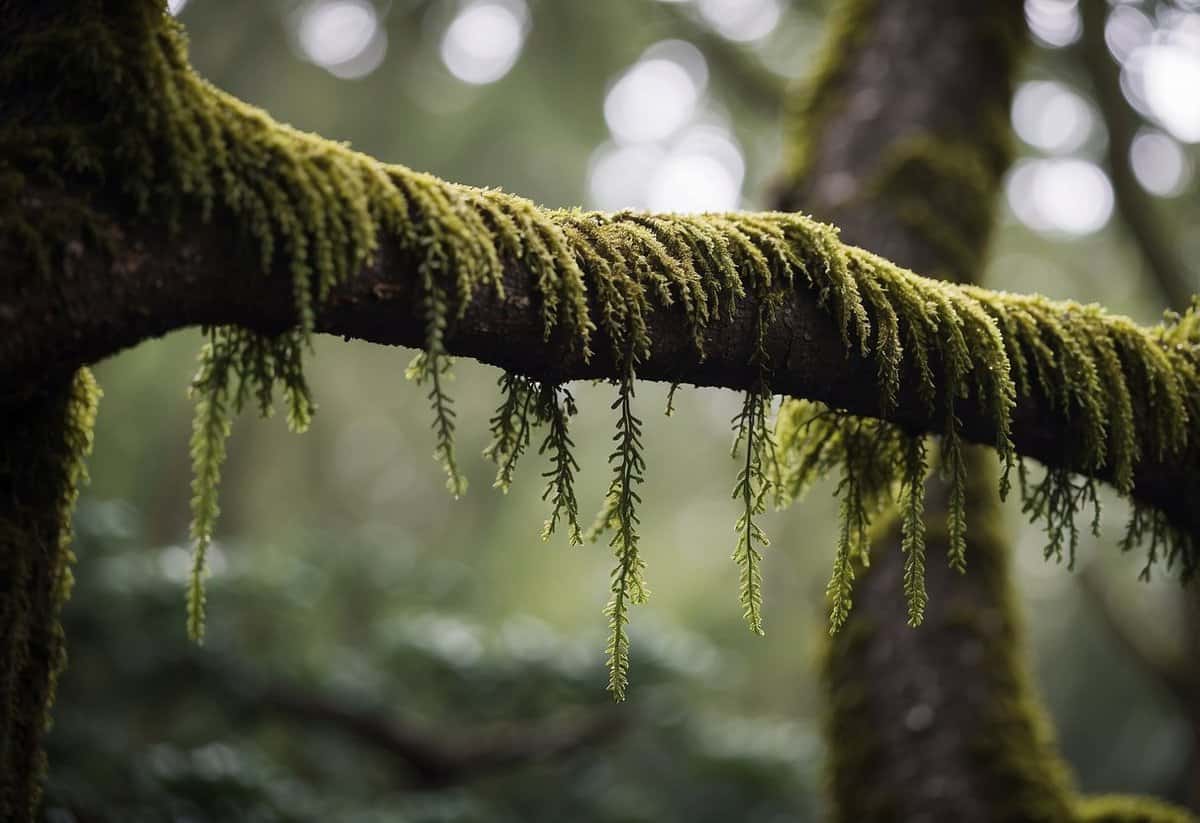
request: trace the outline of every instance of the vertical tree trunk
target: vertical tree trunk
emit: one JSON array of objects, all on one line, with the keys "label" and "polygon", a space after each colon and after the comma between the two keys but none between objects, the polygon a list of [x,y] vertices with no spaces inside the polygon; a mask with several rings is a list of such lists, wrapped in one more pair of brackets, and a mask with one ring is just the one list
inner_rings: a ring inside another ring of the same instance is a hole
[{"label": "vertical tree trunk", "polygon": [[[1010,586],[1008,550],[999,526],[994,457],[980,450],[969,453],[967,573],[960,575],[945,563],[948,483],[931,476],[927,501],[928,605],[922,627],[908,628],[898,522],[892,516],[876,530],[870,568],[862,570],[849,623],[830,641],[822,670],[828,708],[829,776],[834,819],[845,821],[1060,821],[1072,818],[1070,780],[1054,751],[1048,726],[1035,702],[1025,669],[1023,639]],[[1020,4],[1002,0],[976,4],[945,0],[852,0],[840,8],[819,74],[795,108],[797,135],[790,171],[794,181],[780,202],[841,226],[843,239],[917,270],[961,282],[975,282],[982,268],[1000,181],[1009,159],[1008,113],[1024,28]]]},{"label": "vertical tree trunk", "polygon": [[0,820],[31,819],[37,807],[45,764],[41,742],[48,723],[57,677],[66,661],[59,611],[71,587],[70,514],[83,473],[82,457],[89,449],[98,392],[87,369],[73,375],[48,377],[41,386],[20,398],[6,398],[0,404],[0,642],[0,765]]}]

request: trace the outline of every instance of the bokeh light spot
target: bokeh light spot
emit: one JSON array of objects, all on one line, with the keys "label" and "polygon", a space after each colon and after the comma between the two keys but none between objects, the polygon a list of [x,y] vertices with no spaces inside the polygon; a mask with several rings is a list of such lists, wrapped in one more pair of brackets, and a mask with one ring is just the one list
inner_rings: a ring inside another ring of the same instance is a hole
[{"label": "bokeh light spot", "polygon": [[710,124],[690,126],[669,145],[605,143],[594,154],[588,172],[589,201],[594,207],[606,210],[637,208],[676,212],[722,211],[739,208],[745,171],[745,163],[742,151],[726,128]]},{"label": "bokeh light spot", "polygon": [[1130,147],[1130,160],[1137,180],[1148,192],[1160,196],[1173,196],[1183,191],[1190,180],[1192,169],[1188,158],[1180,145],[1169,136],[1153,129],[1141,129]]},{"label": "bokeh light spot", "polygon": [[647,207],[655,211],[685,212],[733,210],[738,207],[745,168],[741,151],[726,130],[712,126],[698,126],[685,134],[650,180],[647,195]]},{"label": "bokeh light spot", "polygon": [[1200,49],[1191,50],[1178,45],[1156,45],[1147,49],[1142,68],[1142,82],[1146,103],[1162,125],[1178,139],[1191,143],[1200,142]]},{"label": "bokeh light spot", "polygon": [[298,42],[304,54],[310,61],[327,69],[331,69],[351,63],[368,51],[379,34],[379,21],[374,7],[365,0],[322,0],[308,5],[301,14],[297,31]]},{"label": "bokeh light spot", "polygon": [[1051,47],[1062,47],[1075,43],[1083,30],[1076,0],[1025,0],[1025,16],[1031,32],[1042,43]]},{"label": "bokeh light spot", "polygon": [[1111,216],[1114,201],[1112,187],[1105,173],[1095,164],[1084,160],[1055,158],[1022,161],[1016,165],[1008,177],[1006,191],[1010,207],[1019,220],[1030,228],[1041,233],[1079,236],[1093,233],[1103,228]]},{"label": "bokeh light spot", "polygon": [[1110,51],[1117,60],[1124,61],[1138,48],[1148,44],[1153,34],[1153,24],[1143,11],[1131,5],[1120,5],[1113,8],[1108,17],[1105,28],[1105,39]]},{"label": "bokeh light spot", "polygon": [[494,83],[504,77],[514,66],[524,45],[528,24],[528,10],[523,0],[477,0],[464,6],[447,28],[441,42],[440,56],[448,70],[461,81],[475,85]]},{"label": "bokeh light spot", "polygon": [[638,61],[615,82],[607,94],[604,105],[604,116],[611,131],[618,140],[629,142],[645,142],[665,139],[674,133],[687,122],[694,112],[702,90],[690,72],[676,60],[659,57]]},{"label": "bokeh light spot", "polygon": [[1068,87],[1056,82],[1036,81],[1022,84],[1014,98],[1012,110],[1013,127],[1020,138],[1030,145],[1047,152],[1056,153],[1069,153],[1079,148],[1090,136],[1095,120],[1088,103]]}]

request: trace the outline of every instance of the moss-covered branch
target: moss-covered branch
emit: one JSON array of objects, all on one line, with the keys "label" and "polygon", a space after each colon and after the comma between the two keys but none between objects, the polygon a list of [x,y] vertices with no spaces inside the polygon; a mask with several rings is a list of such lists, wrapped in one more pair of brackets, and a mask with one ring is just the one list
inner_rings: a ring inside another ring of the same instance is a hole
[{"label": "moss-covered branch", "polygon": [[[549,385],[586,377],[615,380],[628,401],[635,377],[789,394],[886,421],[907,433],[942,433],[953,456],[961,439],[991,444],[1009,466],[1015,453],[1039,458],[1058,471],[1040,506],[1049,527],[1073,546],[1074,497],[1062,497],[1072,471],[1111,482],[1142,505],[1130,534],[1150,537],[1150,561],[1195,566],[1199,480],[1193,477],[1200,389],[1195,316],[1146,330],[1092,307],[998,293],[926,279],[839,240],[837,229],[786,213],[667,215],[546,210],[516,196],[449,183],[288,128],[204,83],[188,66],[181,32],[156,3],[132,4],[119,14],[81,0],[73,16],[33,15],[17,49],[0,64],[0,97],[9,109],[0,182],[7,194],[1,259],[10,273],[0,303],[14,317],[48,319],[22,324],[0,344],[0,367],[10,385],[33,380],[48,367],[74,367],[171,328],[205,324],[211,337],[196,385],[201,411],[195,436],[197,572],[191,603],[193,634],[201,631],[203,554],[216,514],[215,488],[229,416],[249,403],[268,413],[276,387],[285,392],[292,426],[303,429],[311,412],[300,360],[314,330],[424,348],[410,372],[429,386],[440,458],[455,493],[463,491],[453,449],[454,411],[442,385],[451,354],[470,355]],[[990,222],[988,208],[949,207],[979,201],[1002,169],[1004,139],[990,136],[998,108],[977,105],[950,134],[895,125],[900,138],[842,159],[875,158],[875,176],[850,180],[859,200],[888,204],[872,211],[840,202],[849,223],[879,215],[879,237],[904,237],[904,254],[961,278]],[[603,523],[622,527],[614,603],[638,590],[632,511],[628,505]],[[981,55],[1010,53],[1014,37],[1003,18],[983,15],[964,29]],[[633,501],[640,473],[621,469],[613,499]],[[937,202],[905,194],[932,172],[940,181]],[[637,466],[634,436],[619,449],[617,467]],[[817,94],[805,111],[824,112],[830,103]],[[951,509],[952,524],[962,530],[961,503]],[[625,401],[620,420],[636,421]],[[944,97],[970,99],[955,86]]]},{"label": "moss-covered branch", "polygon": [[[92,362],[145,339],[185,325],[235,326],[276,338],[272,375],[284,383],[310,329],[385,343],[426,346],[434,339],[446,354],[466,355],[550,382],[622,375],[626,330],[641,330],[637,377],[745,389],[761,379],[753,360],[764,282],[777,307],[762,330],[773,390],[888,419],[912,431],[942,432],[949,400],[964,395],[955,406],[964,439],[1004,446],[1010,436],[1017,452],[1115,483],[1189,533],[1200,534],[1197,480],[1191,471],[1200,435],[1195,320],[1146,330],[1096,308],[947,285],[917,276],[840,241],[835,230],[800,216],[773,213],[685,216],[545,210],[517,197],[447,183],[291,130],[204,84],[187,69],[174,27],[163,23],[143,94],[112,100],[95,143],[78,143],[84,124],[46,123],[40,107],[3,134],[8,149],[0,175],[10,212],[1,246],[0,306],[18,322],[0,344],[0,370],[7,386],[20,385],[53,368]],[[44,33],[55,62],[36,49],[8,69],[10,96],[17,78],[51,70],[85,87],[58,93],[104,97],[103,72],[61,72],[56,29]],[[99,173],[128,155],[147,167],[139,174],[112,179]],[[132,48],[101,28],[92,47]],[[158,117],[164,99],[178,106],[170,117]],[[90,110],[77,100],[62,117]]]}]

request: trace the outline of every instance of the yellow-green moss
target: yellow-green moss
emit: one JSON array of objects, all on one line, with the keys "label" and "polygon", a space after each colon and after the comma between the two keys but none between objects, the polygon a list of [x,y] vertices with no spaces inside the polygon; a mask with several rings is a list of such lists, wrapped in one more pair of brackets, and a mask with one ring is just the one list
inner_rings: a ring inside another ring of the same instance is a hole
[{"label": "yellow-green moss", "polygon": [[1196,823],[1199,818],[1182,809],[1147,798],[1111,795],[1104,795],[1086,798],[1080,801],[1076,809],[1077,819],[1083,823]]},{"label": "yellow-green moss", "polygon": [[959,283],[977,282],[980,273],[981,249],[985,247],[994,225],[996,205],[995,194],[1013,151],[1005,110],[994,110],[969,132],[953,137],[916,133],[890,144],[858,199],[884,203],[907,229],[922,240],[944,264],[940,270],[924,272],[928,276]]},{"label": "yellow-green moss", "polygon": [[[1056,823],[1071,820],[1071,777],[1054,750],[1052,729],[1038,704],[1025,666],[1025,651],[1010,577],[1007,540],[1000,532],[994,471],[978,448],[968,451],[966,501],[971,526],[967,547],[971,560],[971,587],[988,593],[985,602],[957,600],[958,605],[940,604],[937,625],[921,631],[936,631],[957,648],[975,648],[972,689],[985,688],[986,695],[975,694],[972,702],[984,707],[956,768],[978,776],[999,795],[981,798],[989,804],[988,821],[1043,821]],[[879,651],[872,643],[880,631],[877,613],[861,619],[857,617],[829,641],[821,670],[828,699],[826,738],[833,743],[827,771],[834,805],[832,819],[840,821],[901,820],[907,808],[899,785],[876,786],[871,779],[874,774],[896,774],[895,764],[879,760],[896,754],[880,749],[878,718],[867,709],[870,685],[863,685],[864,658]],[[891,515],[877,526],[874,538],[883,546],[903,545],[904,520]],[[926,546],[936,552],[948,551],[951,537],[945,523],[929,523]]]},{"label": "yellow-green moss", "polygon": [[[701,358],[707,326],[749,297],[758,302],[760,335],[795,288],[815,292],[842,332],[848,355],[874,358],[886,406],[895,402],[904,368],[916,369],[921,397],[944,408],[945,453],[952,467],[961,465],[956,402],[969,395],[982,404],[997,433],[996,450],[1011,464],[1010,421],[1013,406],[1038,386],[1081,426],[1075,457],[1086,467],[1113,467],[1123,491],[1140,454],[1175,454],[1195,448],[1187,421],[1200,394],[1193,330],[1144,330],[1092,308],[962,288],[913,275],[872,254],[841,244],[835,229],[791,213],[656,215],[543,209],[517,196],[458,185],[367,157],[342,145],[291,129],[205,83],[188,67],[182,29],[152,0],[120,6],[82,0],[0,60],[0,84],[42,83],[56,92],[0,129],[0,172],[100,187],[142,218],[177,227],[188,214],[230,213],[258,248],[263,270],[290,272],[296,309],[295,328],[271,340],[231,326],[208,329],[196,392],[194,523],[196,573],[189,597],[189,626],[198,637],[203,625],[202,565],[217,513],[216,486],[231,418],[248,403],[269,413],[276,388],[283,390],[293,428],[303,429],[312,411],[301,362],[324,296],[374,257],[381,235],[394,236],[417,261],[426,322],[426,345],[409,372],[427,385],[435,418],[436,452],[456,493],[464,489],[453,450],[454,413],[446,392],[447,336],[477,290],[503,292],[504,265],[521,265],[534,274],[536,306],[547,334],[557,331],[587,356],[597,326],[605,332],[621,370],[617,378],[618,447],[612,457],[613,482],[598,524],[613,528],[614,574],[610,606],[613,691],[623,692],[626,606],[644,596],[635,506],[643,472],[633,394],[638,364],[651,351],[647,315],[673,306],[685,314]],[[865,535],[875,495],[919,474],[903,433],[862,421],[860,433],[888,438],[896,447],[848,477],[836,589],[848,591],[851,556],[867,557]],[[770,395],[772,364],[761,358],[747,421],[751,450],[741,546],[743,604],[752,627],[759,628],[757,535],[752,519],[763,495],[784,487],[783,475],[762,452],[762,401]],[[564,445],[552,483],[555,511],[571,513],[575,505]],[[1172,533],[1169,554],[1190,574],[1197,554],[1190,537]],[[961,502],[951,507],[951,559],[961,564],[965,518]],[[910,597],[919,602],[920,535],[914,530],[908,542],[913,560]],[[546,408],[557,444],[566,444],[566,418]],[[853,466],[840,458],[817,460],[822,471]],[[782,464],[810,459],[785,447],[777,455]],[[971,180],[971,164],[964,161],[956,179]],[[1146,409],[1130,405],[1134,398],[1153,399]],[[898,176],[913,161],[900,158]]]},{"label": "yellow-green moss", "polygon": [[[1120,492],[1132,492],[1133,469],[1146,451],[1169,440],[1171,453],[1200,454],[1177,429],[1196,420],[1197,313],[1169,320],[1142,340],[1156,347],[1139,355],[1127,321],[1111,317],[1095,325],[1100,309],[963,288],[914,293],[884,275],[883,290],[894,311],[876,310],[878,290],[861,289],[878,333],[881,316],[892,343],[876,342],[876,353],[902,351],[931,412],[940,398],[946,411],[941,453],[946,515],[926,524],[924,437],[801,400],[786,400],[777,422],[785,497],[800,495],[818,475],[841,471],[842,529],[828,591],[832,632],[823,668],[833,820],[884,821],[949,814],[946,804],[921,807],[910,782],[875,780],[903,773],[904,746],[885,747],[881,724],[900,724],[870,705],[870,657],[895,648],[881,633],[879,606],[850,618],[851,584],[870,565],[870,519],[886,510],[885,522],[874,533],[887,548],[904,552],[902,575],[910,625],[922,622],[928,598],[924,588],[924,556],[929,549],[945,551],[951,567],[964,571],[970,555],[970,601],[941,605],[933,631],[961,635],[979,646],[979,669],[958,689],[985,690],[967,748],[952,767],[975,777],[988,821],[1153,820],[1184,820],[1188,815],[1148,802],[1077,803],[1068,770],[1054,748],[1050,728],[1024,668],[1025,653],[1009,576],[1006,542],[995,530],[999,517],[991,469],[962,447],[954,403],[972,393],[997,421],[1006,419],[1007,405],[1039,393],[1075,425],[1076,437],[1067,450],[1085,470],[1108,468]],[[1007,114],[1023,33],[1018,12],[991,2],[972,12],[971,25],[998,41],[991,80],[1001,84],[981,105],[978,122],[960,122],[952,133],[915,132],[901,136],[882,151],[848,209],[888,214],[934,263],[927,274],[966,284],[978,279],[994,217],[996,193],[1012,153]],[[789,124],[789,177],[800,188],[814,168],[816,148],[849,92],[847,77],[869,37],[879,5],[871,0],[839,2],[817,72],[795,99]],[[1024,463],[1019,473],[1026,512],[1046,525],[1048,557],[1074,559],[1077,511],[1095,502],[1095,480],[1053,468],[1039,484],[1027,483]],[[1147,539],[1149,565],[1160,559],[1181,561],[1187,577],[1199,561],[1195,535],[1169,533],[1163,514],[1135,507],[1125,543]],[[996,443],[1005,466],[999,489],[1006,494],[1014,455],[1003,441]],[[981,365],[1006,374],[1000,383],[977,373]],[[1181,358],[1168,366],[1158,358],[1173,346]],[[912,773],[932,774],[935,767],[924,763]],[[893,398],[882,370],[884,399]],[[959,296],[977,301],[969,309]]]}]

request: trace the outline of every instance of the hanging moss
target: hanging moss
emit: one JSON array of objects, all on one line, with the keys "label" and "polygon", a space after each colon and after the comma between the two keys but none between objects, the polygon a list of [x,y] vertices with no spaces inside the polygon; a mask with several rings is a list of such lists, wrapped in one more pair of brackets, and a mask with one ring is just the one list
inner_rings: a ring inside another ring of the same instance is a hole
[{"label": "hanging moss", "polygon": [[[968,454],[967,514],[972,524],[968,539],[971,573],[968,590],[937,606],[935,625],[920,630],[938,633],[927,648],[940,649],[922,662],[970,669],[971,694],[943,697],[944,706],[929,707],[932,712],[968,700],[972,711],[958,719],[967,725],[950,732],[970,740],[959,760],[942,764],[949,774],[976,775],[971,796],[986,806],[988,821],[1044,821],[1054,823],[1073,820],[1070,776],[1055,752],[1050,724],[1035,700],[1027,669],[1009,566],[1007,541],[998,529],[995,471],[978,449]],[[900,820],[940,807],[938,800],[923,793],[933,787],[909,782],[917,773],[906,774],[890,760],[904,744],[895,734],[911,734],[914,748],[921,738],[895,718],[880,718],[871,690],[884,687],[863,678],[881,675],[879,656],[889,640],[878,641],[883,609],[872,609],[871,617],[857,617],[827,645],[822,670],[828,698],[826,738],[834,743],[827,772],[831,781],[832,821]],[[881,520],[871,537],[882,545],[906,544],[912,529],[905,521],[913,515],[902,506],[898,513]],[[936,522],[928,524],[927,549],[947,551],[951,535],[945,526]],[[905,690],[903,699],[914,700],[914,694]],[[940,509],[947,503],[943,497],[934,504]],[[905,560],[906,587],[910,564]]]},{"label": "hanging moss", "polygon": [[[980,329],[942,316],[923,327],[908,321],[934,305],[907,300],[897,311],[909,368],[930,411],[944,410],[939,469],[947,482],[930,482],[931,517],[925,517],[925,438],[802,401],[786,401],[778,422],[787,497],[795,497],[819,475],[840,470],[843,521],[830,592],[832,636],[823,666],[832,820],[966,819],[995,821],[1190,820],[1192,816],[1159,804],[1127,799],[1079,802],[1024,667],[1025,652],[1010,580],[1006,542],[995,530],[1000,520],[993,468],[962,444],[954,404],[968,393],[987,403],[989,386],[971,377],[977,366],[963,350],[988,344]],[[972,48],[989,47],[964,62],[985,73],[966,112],[947,105],[895,130],[887,147],[853,170],[864,182],[836,213],[851,225],[887,224],[871,237],[913,254],[929,274],[960,283],[977,281],[994,218],[996,194],[1012,153],[1008,109],[1024,32],[1018,3],[982,3],[954,23],[971,31]],[[1150,337],[1178,336],[1181,372],[1145,370],[1129,357],[1126,320],[1095,327],[1096,307],[1029,302],[966,287],[1002,340],[1012,397],[1017,403],[1039,394],[1074,425],[1075,437],[1068,450],[1085,469],[1105,465],[1122,493],[1132,492],[1133,470],[1148,446],[1174,427],[1152,397],[1170,398],[1172,379],[1183,392],[1167,402],[1171,414],[1194,422],[1195,316],[1170,319]],[[881,65],[861,57],[873,37],[886,37],[883,5],[869,0],[839,2],[818,72],[793,105],[788,174],[798,190],[818,191],[822,142],[871,126],[835,124],[841,101],[859,88],[847,77],[856,67]],[[1077,514],[1091,507],[1097,527],[1096,480],[1056,468],[1034,484],[1021,462],[1018,473],[1024,508],[1047,532],[1046,556],[1072,564],[1078,537]],[[1173,554],[1190,577],[1198,560],[1194,535],[1167,536],[1162,514],[1135,507],[1124,545],[1146,541],[1148,566]],[[896,552],[868,578],[870,602],[850,619],[851,584],[870,562],[869,541]],[[937,568],[937,602],[924,591],[925,553],[945,551],[951,569],[971,572],[959,581]],[[886,588],[901,578],[910,625],[931,617],[920,635],[905,636]],[[997,443],[1003,462],[1001,497],[1009,491],[1013,454]],[[924,728],[903,712],[919,705],[938,727]],[[868,541],[866,522],[878,509],[886,513]],[[890,59],[921,61],[913,54],[892,54]],[[1185,453],[1200,459],[1193,442]]]},{"label": "hanging moss", "polygon": [[[1011,465],[1010,422],[1013,406],[1037,391],[1078,424],[1079,442],[1071,445],[1077,466],[1111,470],[1126,494],[1141,455],[1171,455],[1196,449],[1188,422],[1200,397],[1193,318],[1148,331],[1089,307],[958,287],[916,276],[872,254],[840,243],[835,229],[791,213],[662,215],[542,209],[517,196],[453,184],[354,152],[345,146],[291,129],[208,85],[189,68],[182,31],[157,2],[110,5],[79,0],[69,21],[52,17],[0,61],[0,90],[22,84],[55,90],[3,128],[3,172],[100,187],[145,219],[178,226],[186,215],[226,212],[256,245],[264,272],[288,271],[296,308],[295,327],[273,339],[232,327],[211,328],[193,389],[198,405],[193,439],[195,572],[189,591],[189,631],[198,638],[203,630],[203,564],[217,514],[216,487],[232,418],[249,403],[266,415],[281,390],[292,428],[304,429],[313,413],[301,362],[327,292],[371,261],[385,233],[417,260],[427,339],[409,373],[426,387],[434,415],[435,453],[455,494],[466,489],[454,450],[455,413],[446,390],[454,325],[480,289],[504,296],[504,266],[521,266],[534,274],[535,302],[547,336],[557,333],[586,357],[600,328],[617,363],[617,427],[611,488],[595,533],[611,528],[615,563],[609,612],[612,691],[622,694],[628,649],[627,606],[645,597],[637,527],[638,488],[644,475],[640,420],[633,410],[637,366],[652,349],[646,320],[651,311],[678,310],[686,317],[698,357],[703,357],[707,326],[749,298],[759,307],[759,334],[795,289],[812,289],[840,328],[849,356],[874,359],[885,408],[894,404],[907,369],[919,377],[919,395],[944,413],[943,461],[962,488],[961,434],[955,404],[968,398],[979,403],[997,431],[995,449]],[[843,525],[832,588],[837,626],[849,607],[853,563],[868,559],[868,521],[894,488],[907,488],[909,514],[915,512],[921,461],[898,428],[830,413],[839,446],[814,457],[787,428],[801,416],[785,408],[777,454],[764,431],[772,368],[761,346],[753,364],[760,373],[737,425],[748,452],[737,487],[744,507],[735,557],[741,567],[743,606],[752,629],[761,630],[759,566],[764,538],[754,520],[765,498],[812,479],[796,465],[842,471]],[[499,421],[493,421],[502,487],[527,440],[531,414],[549,427],[551,530],[566,516],[571,538],[578,535],[567,407],[530,382],[507,386]],[[1151,560],[1181,565],[1186,577],[1196,566],[1195,538],[1174,532],[1160,514],[1139,510],[1130,536],[1151,535]],[[1065,472],[1039,509],[1057,545],[1071,496]],[[923,540],[915,526],[909,532],[911,620],[920,621]],[[966,563],[964,502],[951,499],[948,554],[955,567]],[[890,177],[896,178],[929,153],[914,143]],[[47,243],[33,228],[14,221],[34,251]],[[964,160],[957,176],[969,184],[973,168]]]},{"label": "hanging moss", "polygon": [[80,485],[87,479],[83,460],[91,449],[93,423],[100,393],[89,371],[81,368],[73,377],[55,377],[25,398],[8,398],[0,407],[0,429],[6,434],[0,442],[0,499],[5,501],[0,533],[0,656],[0,820],[31,819],[37,807],[45,764],[40,741],[49,724],[57,679],[67,660],[59,614],[72,586],[71,514]]}]

